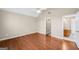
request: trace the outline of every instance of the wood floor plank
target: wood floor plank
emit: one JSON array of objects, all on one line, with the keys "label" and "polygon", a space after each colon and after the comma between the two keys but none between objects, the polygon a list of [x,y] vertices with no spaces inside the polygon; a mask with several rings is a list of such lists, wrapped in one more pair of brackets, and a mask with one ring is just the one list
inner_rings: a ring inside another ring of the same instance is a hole
[{"label": "wood floor plank", "polygon": [[[75,42],[68,41],[66,40],[62,40],[58,38],[49,36],[50,35],[46,35],[39,33],[35,33],[31,34],[23,36],[10,39],[6,40],[0,42],[0,47],[8,47],[9,50],[66,50],[64,49],[69,50],[77,50],[78,49],[75,43]],[[63,48],[64,44],[66,45],[65,48]]]}]

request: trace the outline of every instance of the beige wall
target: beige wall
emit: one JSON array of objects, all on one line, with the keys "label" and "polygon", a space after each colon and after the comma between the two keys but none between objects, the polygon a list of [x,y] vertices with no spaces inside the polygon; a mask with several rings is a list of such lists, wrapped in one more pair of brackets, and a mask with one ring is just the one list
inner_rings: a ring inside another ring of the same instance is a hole
[{"label": "beige wall", "polygon": [[36,22],[37,24],[36,18],[28,16],[18,14],[14,13],[6,12],[4,11],[0,11],[0,39],[5,38],[10,38],[14,37],[28,34],[32,33],[37,32],[36,26],[37,28],[36,24],[37,26]]}]

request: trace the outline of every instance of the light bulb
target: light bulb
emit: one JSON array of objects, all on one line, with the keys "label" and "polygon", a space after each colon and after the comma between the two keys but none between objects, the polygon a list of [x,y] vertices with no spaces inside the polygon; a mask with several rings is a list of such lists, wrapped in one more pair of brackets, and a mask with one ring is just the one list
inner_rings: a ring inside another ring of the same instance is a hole
[{"label": "light bulb", "polygon": [[41,13],[41,10],[37,10],[37,13]]}]

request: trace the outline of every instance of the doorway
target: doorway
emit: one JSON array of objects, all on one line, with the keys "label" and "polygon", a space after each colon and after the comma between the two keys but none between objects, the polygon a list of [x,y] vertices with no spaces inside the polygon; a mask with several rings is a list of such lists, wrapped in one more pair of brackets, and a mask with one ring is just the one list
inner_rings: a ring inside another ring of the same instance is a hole
[{"label": "doorway", "polygon": [[46,35],[51,35],[51,19],[46,19]]}]

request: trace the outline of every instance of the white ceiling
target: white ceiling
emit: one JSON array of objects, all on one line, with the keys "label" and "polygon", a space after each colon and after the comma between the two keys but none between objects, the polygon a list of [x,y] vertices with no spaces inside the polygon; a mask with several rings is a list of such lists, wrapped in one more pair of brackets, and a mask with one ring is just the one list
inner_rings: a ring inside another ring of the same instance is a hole
[{"label": "white ceiling", "polygon": [[41,13],[37,13],[37,10],[39,9],[35,8],[1,8],[0,10],[4,10],[5,11],[17,13],[30,16],[36,17]]},{"label": "white ceiling", "polygon": [[[25,15],[36,17],[39,15],[40,15],[40,11],[43,12],[41,11],[48,10],[47,8],[0,8],[0,10],[9,11],[7,12],[12,12]],[[71,13],[69,12],[73,13],[74,11],[74,13],[78,11],[79,11],[79,9],[77,8],[65,8],[67,9],[63,8],[51,8],[50,10],[58,13],[57,14],[60,12],[61,15],[61,12],[66,12]],[[38,12],[37,13],[37,11],[38,11]]]}]

